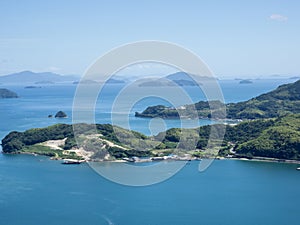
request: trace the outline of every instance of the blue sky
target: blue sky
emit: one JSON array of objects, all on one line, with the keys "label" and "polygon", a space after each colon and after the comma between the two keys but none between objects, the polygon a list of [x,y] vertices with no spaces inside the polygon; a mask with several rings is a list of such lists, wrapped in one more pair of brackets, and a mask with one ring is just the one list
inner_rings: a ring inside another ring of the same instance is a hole
[{"label": "blue sky", "polygon": [[51,71],[63,74],[82,74],[93,61],[111,49],[129,42],[144,40],[160,40],[176,43],[193,51],[203,59],[218,77],[258,77],[279,74],[288,76],[300,74],[300,0],[234,0],[162,1],[157,0],[147,1],[56,1],[32,1],[1,0],[0,5],[0,75],[6,74],[23,70],[42,71]]}]

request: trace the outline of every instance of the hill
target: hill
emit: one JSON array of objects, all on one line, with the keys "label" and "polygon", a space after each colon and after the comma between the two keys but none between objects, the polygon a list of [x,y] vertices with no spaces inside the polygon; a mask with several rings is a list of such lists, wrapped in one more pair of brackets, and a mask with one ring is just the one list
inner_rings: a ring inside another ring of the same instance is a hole
[{"label": "hill", "polygon": [[[243,102],[226,104],[227,118],[234,119],[248,119],[269,118],[273,118],[291,113],[300,113],[300,79],[294,83],[282,85],[276,89],[272,91],[267,93]],[[148,117],[175,118],[179,118],[178,112],[186,117],[190,117],[191,118],[196,116],[192,112],[193,105],[185,105],[177,108],[177,109],[160,105],[158,106],[151,106],[146,108],[142,113],[136,112],[135,116],[140,117]],[[195,107],[198,113],[198,117],[202,118],[210,118],[211,113],[208,102],[204,101],[199,101],[201,102],[195,103]],[[220,102],[216,101],[212,101],[211,104],[216,104],[221,107],[225,106]]]},{"label": "hill", "polygon": [[[176,73],[170,74],[162,78],[150,78],[143,82],[138,85],[141,87],[154,87],[161,86],[159,87],[166,86],[197,86],[201,85],[201,83],[199,84],[196,82],[195,81],[193,78],[194,75],[189,75],[188,73],[182,72],[178,72]],[[212,78],[203,76],[202,75],[201,80],[206,80],[215,79],[213,78]]]},{"label": "hill", "polygon": [[[197,86],[197,82],[196,84],[193,78],[194,75],[186,73],[187,72],[175,72],[177,73],[170,74],[166,76],[166,78],[173,81],[182,80],[194,82]],[[201,79],[205,80],[216,79],[214,78],[213,78],[205,76],[201,76]]]},{"label": "hill", "polygon": [[[258,120],[260,121],[239,124],[238,126],[227,132],[227,141],[235,141],[234,152],[237,157],[246,157],[250,158],[255,157],[265,157],[281,159],[291,159],[300,160],[300,114],[295,114],[281,117],[275,120]],[[231,137],[230,133],[235,134],[235,138]],[[241,131],[246,131],[246,133],[242,134]],[[242,127],[246,127],[243,129]]]},{"label": "hill", "polygon": [[[143,157],[150,156],[153,154],[149,151],[144,149],[145,147],[157,142],[151,140],[142,134],[136,132],[132,132],[125,129],[107,124],[100,124],[96,125],[98,134],[93,134],[93,126],[85,124],[78,124],[75,126],[85,134],[80,136],[80,146],[84,149],[79,149],[75,140],[72,125],[64,124],[57,124],[44,128],[37,128],[28,130],[24,132],[20,132],[14,131],[9,133],[2,141],[2,149],[4,153],[32,153],[50,156],[57,158],[67,158],[80,159],[88,157],[88,159],[96,160],[111,159],[136,156]],[[117,132],[119,137],[124,137],[124,143],[120,143],[116,135]],[[139,145],[134,145],[134,149],[131,144],[135,142],[136,138],[140,139]],[[55,141],[59,141],[58,145],[54,146]]]},{"label": "hill", "polygon": [[[208,125],[193,129],[185,129],[173,128],[154,136],[149,137],[137,132],[128,130],[107,124],[96,124],[97,134],[90,133],[94,126],[83,124],[78,124],[82,134],[80,137],[80,145],[85,151],[80,150],[75,142],[72,125],[58,124],[50,127],[35,129],[31,129],[24,132],[18,132],[14,131],[8,134],[2,141],[3,153],[21,153],[28,152],[52,156],[59,158],[81,158],[87,156],[92,160],[117,159],[136,156],[141,157],[164,156],[171,154],[188,154],[195,157],[216,157],[215,153],[211,154],[211,150],[207,146],[211,129],[219,129],[222,124]],[[300,114],[292,114],[273,119],[261,119],[243,122],[235,126],[231,126],[227,125],[222,147],[218,153],[220,156],[235,157],[245,157],[249,158],[260,157],[267,157],[279,159],[283,159],[300,160]],[[60,144],[53,148],[53,143],[58,139]],[[195,144],[191,144],[192,137]]]},{"label": "hill", "polygon": [[279,86],[278,88],[272,91],[254,98],[247,101],[242,102],[233,104],[227,104],[227,118],[245,119],[266,118],[272,118],[284,115],[288,113],[300,113],[300,80],[296,81],[296,82]]}]

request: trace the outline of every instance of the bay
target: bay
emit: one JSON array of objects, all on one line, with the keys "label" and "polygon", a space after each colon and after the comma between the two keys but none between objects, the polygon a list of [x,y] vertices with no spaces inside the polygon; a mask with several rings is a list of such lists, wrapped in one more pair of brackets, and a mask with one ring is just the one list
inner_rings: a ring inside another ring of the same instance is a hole
[{"label": "bay", "polygon": [[[72,123],[72,112],[73,100],[76,90],[76,85],[69,84],[53,85],[47,85],[40,88],[24,88],[24,85],[6,85],[2,84],[0,87],[7,88],[16,92],[21,97],[16,99],[0,99],[1,116],[0,119],[0,137],[1,139],[9,132],[13,130],[22,131],[35,127],[43,127],[58,123]],[[278,86],[285,83],[292,82],[292,80],[286,79],[277,79],[273,80],[257,80],[252,84],[241,84],[236,80],[223,80],[219,81],[224,96],[225,102],[235,102],[244,101],[254,97],[260,94],[265,93],[274,89]],[[95,121],[98,123],[112,123],[111,114],[113,102],[124,85],[114,84],[105,86],[99,97],[95,109]],[[136,111],[141,112],[148,106],[163,104],[169,105],[169,103],[159,98],[146,98],[133,105],[128,117],[130,126],[129,128],[149,135],[151,132],[149,125],[151,119],[147,118],[138,118],[133,115]],[[206,99],[201,90],[196,87],[185,87],[186,92],[194,102]],[[160,130],[156,130],[156,133],[172,127],[182,127],[179,120],[168,119],[164,121],[166,125]],[[63,119],[47,118],[49,114],[53,115],[60,110],[66,112],[69,118]],[[116,112],[115,124],[120,126],[127,127],[122,117],[117,115],[122,115],[122,112]],[[195,127],[195,121],[185,121],[185,127]],[[199,121],[199,125],[211,124],[212,121],[203,119]],[[128,105],[124,102],[124,108]],[[86,86],[88,91],[89,85]]]},{"label": "bay", "polygon": [[[6,155],[0,154],[0,225],[53,225],[62,224],[66,225],[89,224],[126,224],[131,225],[144,224],[148,225],[217,224],[260,224],[264,225],[283,224],[299,224],[298,217],[299,212],[298,205],[300,198],[300,172],[296,170],[297,165],[290,164],[226,160],[215,161],[207,170],[201,173],[198,170],[198,162],[190,162],[179,172],[171,178],[161,183],[144,187],[131,187],[117,184],[107,180],[96,173],[86,164],[62,166],[61,161],[53,161],[46,157],[26,155]],[[46,85],[41,88],[25,89],[23,85],[11,86],[0,86],[13,90],[21,96],[17,99],[0,99],[1,116],[0,121],[0,135],[1,139],[8,133],[13,130],[21,131],[36,127],[43,127],[58,123],[72,123],[72,111],[73,97],[76,90],[76,85]],[[235,80],[225,80],[220,82],[226,102],[234,102],[243,101],[269,91],[291,80],[256,80],[254,84],[241,85]],[[111,123],[111,105],[122,86],[118,85],[108,85],[96,105],[96,123]],[[149,127],[150,119],[134,117],[134,112],[143,110],[149,105],[168,103],[161,99],[155,98],[148,98],[135,104],[129,114],[130,128],[147,134],[151,134]],[[203,94],[193,87],[186,87],[187,91],[193,101],[205,100]],[[182,126],[177,120],[165,120],[166,126],[156,130],[156,133],[166,128]],[[65,111],[69,117],[65,119],[48,118],[49,113],[53,115],[60,110]],[[208,120],[201,120],[200,125],[213,123]]]}]

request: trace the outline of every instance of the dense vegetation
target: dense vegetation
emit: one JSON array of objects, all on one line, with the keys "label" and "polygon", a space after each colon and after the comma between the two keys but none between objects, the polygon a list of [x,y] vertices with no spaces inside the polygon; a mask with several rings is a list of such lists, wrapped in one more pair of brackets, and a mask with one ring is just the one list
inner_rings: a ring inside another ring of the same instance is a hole
[{"label": "dense vegetation", "polygon": [[300,114],[296,114],[283,117],[280,117],[273,122],[275,124],[268,126],[268,125],[264,128],[254,137],[244,141],[239,144],[235,146],[236,153],[239,155],[248,157],[259,156],[275,158],[284,159],[300,159]]},{"label": "dense vegetation", "polygon": [[[209,156],[206,151],[211,129],[218,130],[222,125],[218,124],[205,126],[195,129],[186,129],[172,128],[155,136],[149,137],[137,132],[132,132],[125,129],[107,124],[96,124],[97,135],[87,139],[82,136],[79,141],[82,140],[81,145],[86,150],[94,152],[93,159],[103,158],[109,154],[109,159],[118,158],[130,157],[134,156],[143,157],[167,155],[176,152],[177,155],[179,149],[184,149],[186,153],[201,157]],[[300,114],[289,114],[291,115],[281,116],[275,119],[261,119],[250,121],[246,121],[234,126],[227,125],[225,135],[219,155],[224,156],[232,155],[234,157],[268,157],[282,159],[300,159]],[[60,140],[66,138],[65,145],[60,147],[66,150],[78,147],[75,140],[72,125],[60,124],[45,128],[31,129],[24,132],[10,132],[2,141],[2,145],[4,153],[9,153],[30,152],[63,158],[71,155],[64,156],[62,151],[54,150],[39,144],[48,140]],[[77,129],[87,137],[91,134],[92,125],[81,124]],[[108,144],[113,142],[113,146]]]},{"label": "dense vegetation", "polygon": [[[227,125],[221,151],[219,151],[219,155],[223,156],[244,157],[250,158],[257,157],[264,157],[282,159],[291,159],[300,160],[300,114],[289,114],[291,115],[282,116],[275,119],[261,119],[250,121],[246,121],[234,126]],[[197,131],[199,135],[197,141],[196,149],[203,151],[202,157],[204,155],[207,147],[208,139],[210,134],[210,130],[213,128],[217,129],[224,125],[217,124],[213,125],[200,127]],[[174,128],[167,131],[165,137],[159,147],[164,148],[174,148],[179,141],[181,130],[182,129]],[[188,131],[196,131],[191,129]]]},{"label": "dense vegetation", "polygon": [[[243,102],[225,104],[227,112],[226,117],[232,119],[249,119],[270,118],[274,118],[291,113],[300,113],[300,80],[294,83],[282,85],[275,90]],[[224,106],[221,102],[215,101],[209,102],[201,101],[193,105],[186,105],[177,109],[160,105],[158,106],[151,106],[149,107],[141,113],[136,112],[136,117],[148,117],[175,118],[179,118],[179,116],[192,118],[196,117],[203,118],[210,118],[212,114],[212,108],[216,119],[218,116],[218,106],[221,110]],[[198,115],[194,114],[193,107],[195,107]],[[214,107],[209,107],[209,104],[213,104]],[[224,115],[220,115],[219,118],[223,118]]]},{"label": "dense vegetation", "polygon": [[[149,148],[157,141],[152,141],[149,137],[137,132],[128,130],[108,124],[96,124],[96,131],[98,136],[93,136],[94,126],[85,124],[76,124],[76,131],[82,135],[78,139],[80,146],[86,150],[95,152],[94,157],[95,160],[97,156],[103,157],[108,153],[113,157],[118,158],[122,157],[143,156],[150,156],[152,155],[150,151],[144,150]],[[46,141],[53,140],[60,140],[65,139],[64,145],[60,147],[64,150],[69,150],[78,148],[77,143],[74,137],[74,133],[72,125],[64,124],[58,124],[44,128],[36,128],[21,132],[14,131],[9,133],[2,141],[2,149],[4,153],[19,153],[26,152],[39,154],[61,158],[76,158],[75,155],[65,154],[60,150],[50,148],[41,144]],[[109,146],[108,141],[116,145],[117,146]],[[122,143],[118,140],[121,139]]]},{"label": "dense vegetation", "polygon": [[2,146],[3,152],[8,153],[15,153],[23,149],[28,146],[29,146],[49,140],[57,140],[66,138],[71,137],[73,137],[73,132],[72,127],[71,125],[63,124],[55,124],[57,125],[50,126],[46,128],[36,128],[28,130],[24,132],[20,132],[14,131],[8,134],[2,141]]}]

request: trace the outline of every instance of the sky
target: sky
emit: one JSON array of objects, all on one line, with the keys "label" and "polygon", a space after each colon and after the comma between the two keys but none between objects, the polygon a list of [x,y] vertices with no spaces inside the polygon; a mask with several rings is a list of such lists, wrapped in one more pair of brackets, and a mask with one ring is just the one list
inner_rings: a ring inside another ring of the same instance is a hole
[{"label": "sky", "polygon": [[300,0],[211,0],[179,1],[173,0],[129,1],[102,0],[94,1],[90,0],[66,1],[0,0],[0,75],[26,70],[31,70],[36,72],[49,71],[61,74],[75,74],[82,75],[91,64],[102,55],[114,48],[127,43],[144,40],[159,40],[174,43],[186,48],[197,54],[210,68],[219,77],[239,77],[256,78],[264,76],[295,76],[300,74]]}]

